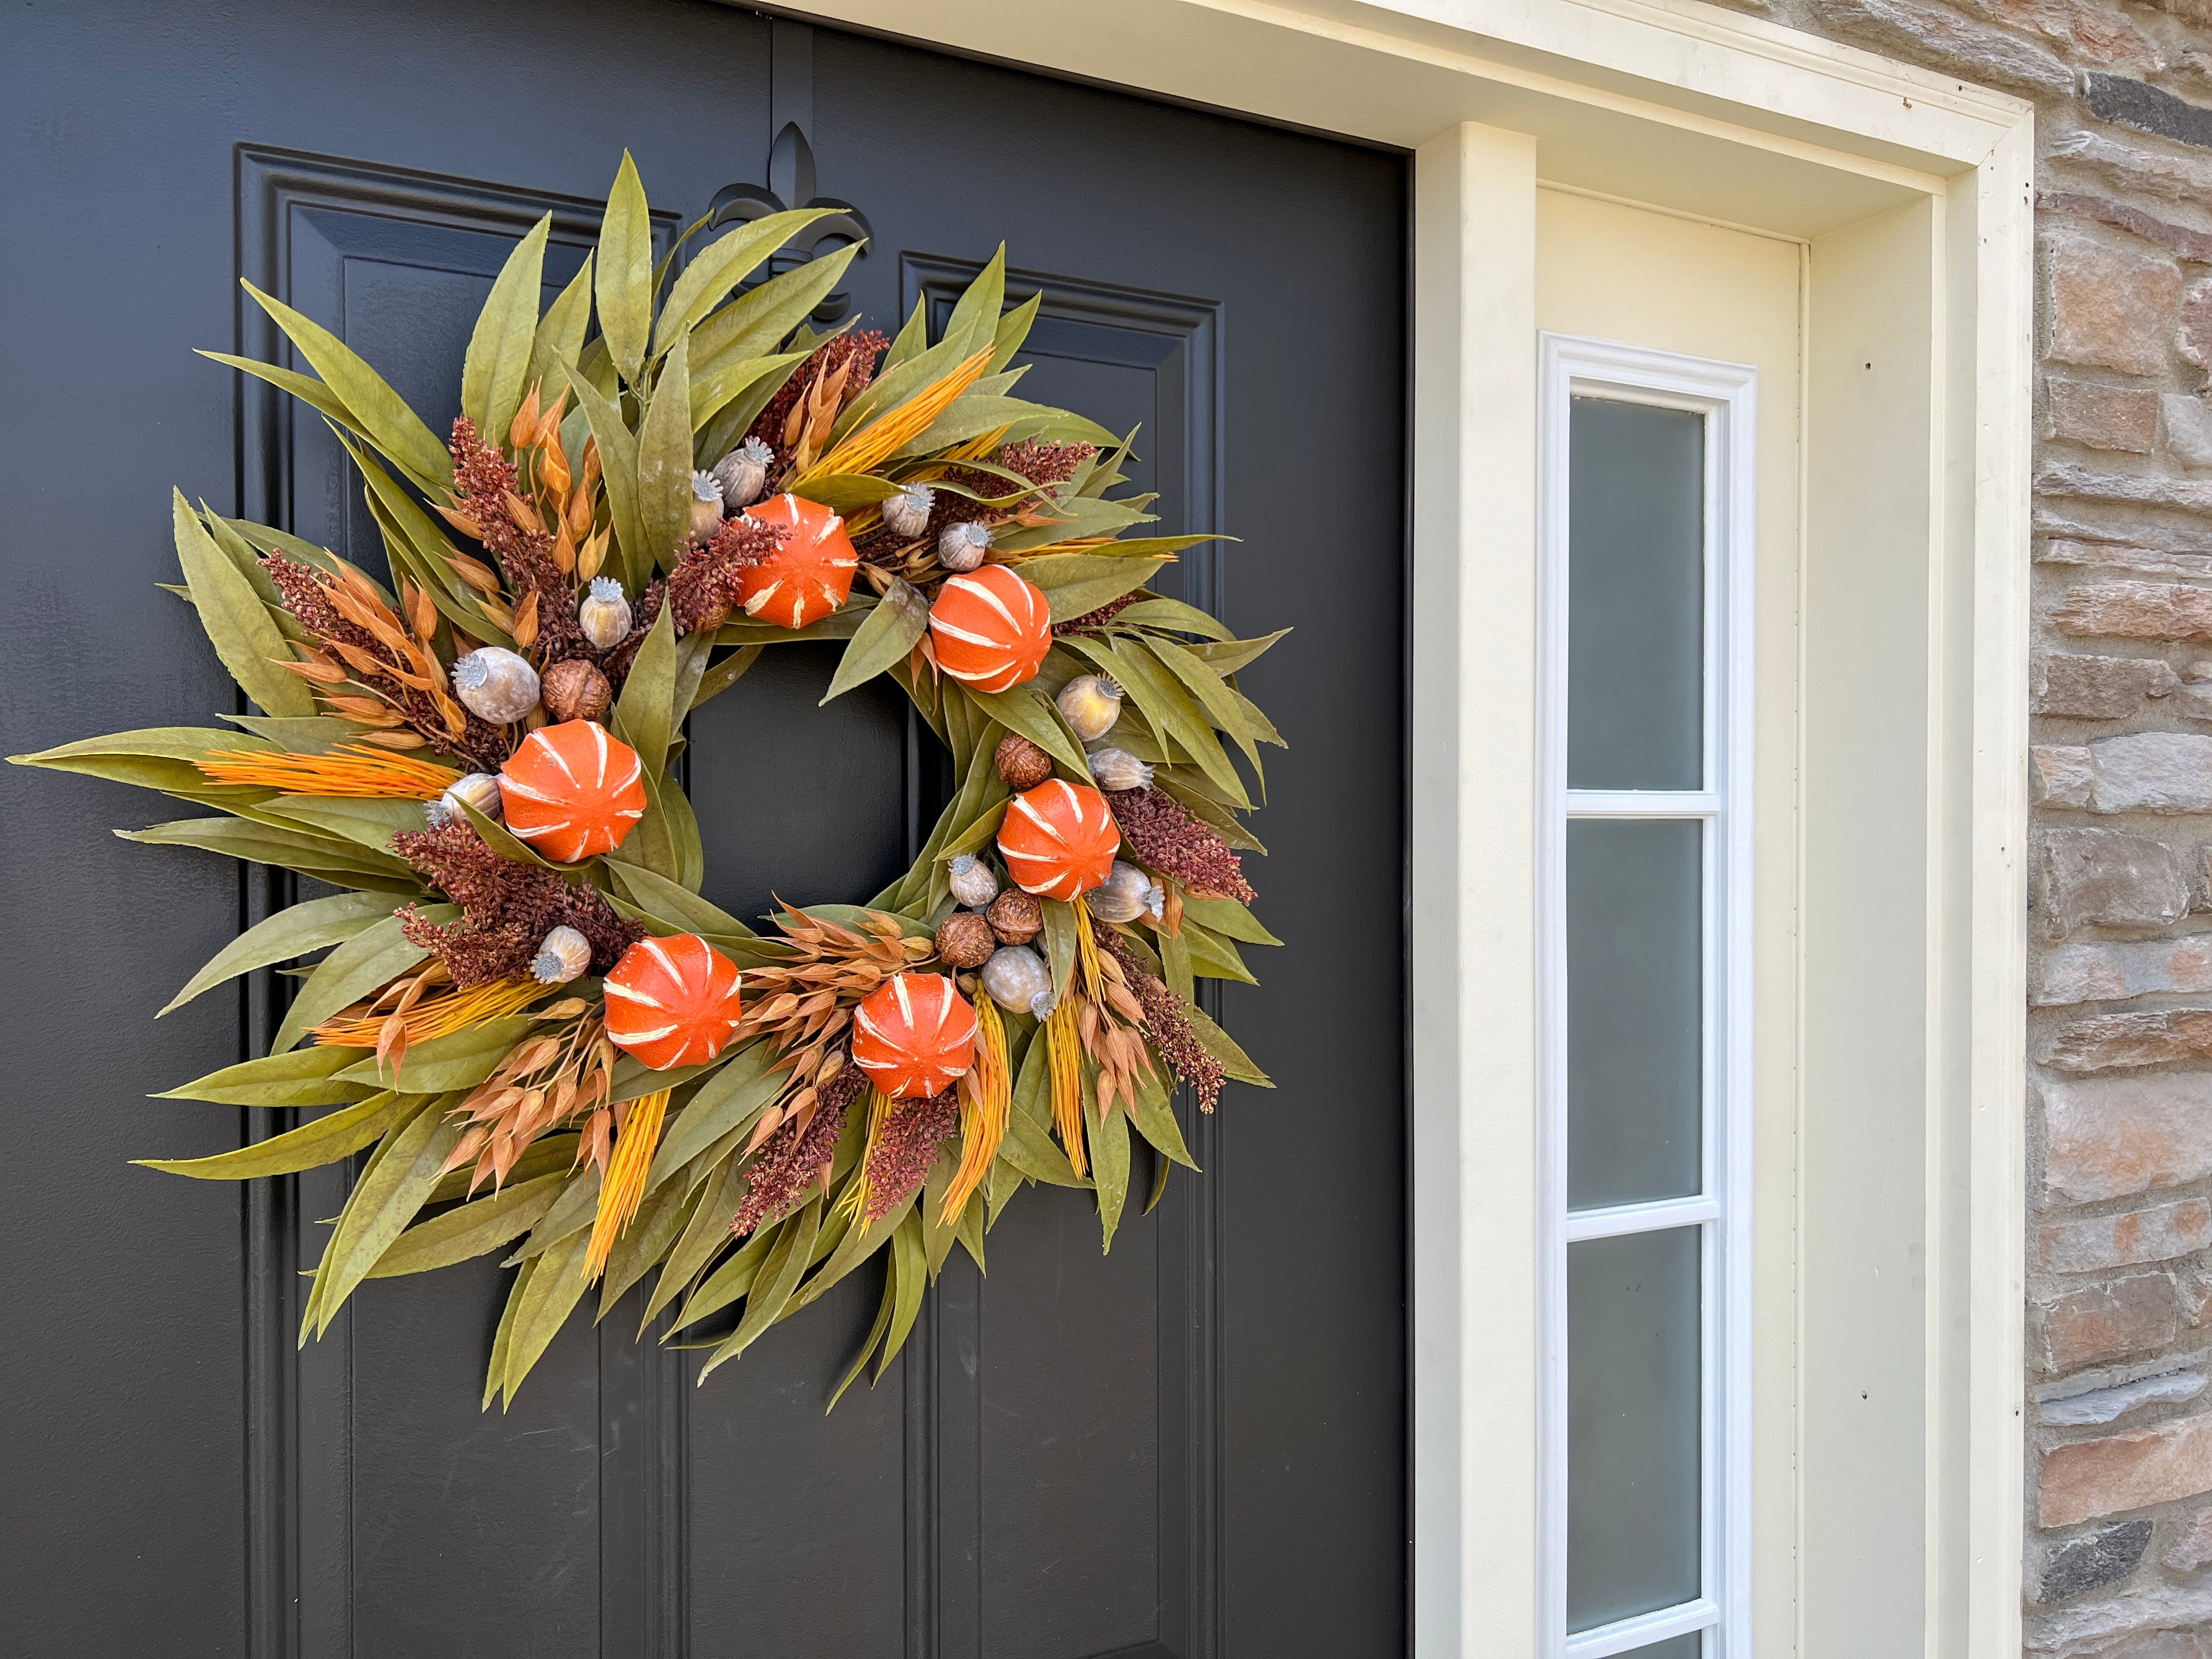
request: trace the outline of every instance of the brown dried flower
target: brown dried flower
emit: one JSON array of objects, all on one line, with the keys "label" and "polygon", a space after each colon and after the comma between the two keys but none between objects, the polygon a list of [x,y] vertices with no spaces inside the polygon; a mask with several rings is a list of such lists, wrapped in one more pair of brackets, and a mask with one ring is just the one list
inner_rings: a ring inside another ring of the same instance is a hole
[{"label": "brown dried flower", "polygon": [[1202,896],[1228,896],[1249,904],[1257,896],[1244,878],[1238,857],[1213,827],[1193,814],[1164,789],[1153,786],[1140,789],[1110,792],[1106,795],[1115,822],[1136,862]]},{"label": "brown dried flower", "polygon": [[1161,978],[1146,969],[1133,947],[1112,927],[1097,929],[1097,941],[1121,967],[1142,1009],[1142,1028],[1164,1060],[1182,1082],[1193,1089],[1202,1111],[1212,1112],[1226,1077],[1221,1065],[1198,1039],[1182,1010],[1184,1006]]},{"label": "brown dried flower", "polygon": [[605,974],[647,930],[621,916],[595,888],[568,881],[556,872],[508,860],[487,846],[465,822],[420,832],[394,836],[392,849],[465,909],[463,920],[447,926],[430,921],[411,905],[402,912],[402,933],[410,942],[436,953],[458,986],[465,988],[495,981],[525,977],[542,941],[555,927],[572,927],[592,945],[591,971]]}]

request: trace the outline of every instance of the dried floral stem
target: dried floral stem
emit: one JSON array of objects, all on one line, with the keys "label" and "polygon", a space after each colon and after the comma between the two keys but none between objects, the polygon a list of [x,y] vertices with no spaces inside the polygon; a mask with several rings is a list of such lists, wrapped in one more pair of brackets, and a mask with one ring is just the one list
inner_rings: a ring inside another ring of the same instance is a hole
[{"label": "dried floral stem", "polygon": [[626,1231],[643,1197],[645,1179],[659,1142],[671,1091],[659,1090],[629,1103],[602,1184],[586,1257],[586,1281],[597,1281],[617,1241]]},{"label": "dried floral stem", "polygon": [[788,1115],[762,1146],[760,1155],[748,1171],[748,1191],[732,1219],[732,1232],[741,1237],[752,1232],[765,1222],[779,1221],[798,1206],[808,1188],[818,1181],[825,1188],[836,1146],[844,1129],[849,1108],[866,1085],[866,1075],[856,1066],[842,1064],[818,1087],[817,1097],[809,1111]]},{"label": "dried floral stem", "polygon": [[962,1155],[939,1213],[942,1224],[954,1225],[971,1195],[980,1188],[993,1164],[1009,1127],[1011,1106],[1011,1068],[1002,1020],[994,999],[983,994],[975,999],[978,1026],[974,1063],[957,1085],[961,1108]]},{"label": "dried floral stem", "polygon": [[325,754],[215,750],[193,763],[202,773],[217,783],[279,789],[287,793],[331,798],[435,799],[462,775],[428,761],[349,744]]},{"label": "dried floral stem", "polygon": [[881,1091],[871,1088],[868,1092],[868,1125],[861,1162],[840,1199],[836,1212],[856,1218],[861,1216],[870,1200],[870,1173],[875,1164],[883,1137],[884,1129],[893,1104]]},{"label": "dried floral stem", "polygon": [[[470,1125],[441,1170],[441,1174],[475,1159],[471,1193],[489,1176],[497,1188],[524,1151],[544,1133],[583,1112],[593,1112],[593,1124],[608,1114],[592,1109],[611,1095],[614,1048],[605,1036],[600,1007],[579,998],[567,998],[539,1012],[539,1019],[568,1022],[564,1028],[526,1037],[511,1049],[494,1073],[452,1113]],[[578,1163],[586,1157],[586,1143],[580,1141]],[[604,1148],[593,1160],[605,1164]]]},{"label": "dried floral stem", "polygon": [[504,981],[462,988],[447,982],[441,963],[432,969],[396,981],[367,1001],[351,1006],[312,1029],[318,1045],[377,1048],[380,1063],[400,1064],[408,1046],[518,1013],[550,988],[530,981]]},{"label": "dried floral stem", "polygon": [[1049,1067],[1048,1076],[1053,1121],[1076,1176],[1082,1177],[1089,1171],[1081,1108],[1081,1046],[1077,1023],[1082,999],[1072,994],[1062,997],[1047,1018],[1045,1028]]}]

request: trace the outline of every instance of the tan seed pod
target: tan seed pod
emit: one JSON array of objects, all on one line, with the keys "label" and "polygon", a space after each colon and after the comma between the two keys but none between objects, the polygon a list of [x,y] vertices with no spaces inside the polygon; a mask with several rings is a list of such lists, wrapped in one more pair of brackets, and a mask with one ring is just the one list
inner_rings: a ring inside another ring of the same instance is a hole
[{"label": "tan seed pod", "polygon": [[691,476],[692,497],[688,529],[689,540],[694,546],[702,546],[713,538],[724,520],[722,489],[711,472],[696,470]]},{"label": "tan seed pod", "polygon": [[563,925],[548,932],[531,967],[532,976],[543,984],[564,984],[580,977],[589,966],[592,954],[591,943],[579,930]]},{"label": "tan seed pod", "polygon": [[934,943],[939,957],[948,965],[957,969],[975,969],[988,961],[998,943],[989,923],[981,916],[969,911],[953,911],[936,929]]},{"label": "tan seed pod", "polygon": [[596,665],[581,659],[567,659],[550,665],[543,677],[542,693],[545,707],[556,720],[564,722],[578,720],[599,720],[611,705],[611,685],[605,674]]},{"label": "tan seed pod", "polygon": [[1069,680],[1055,698],[1055,706],[1071,730],[1085,744],[1103,736],[1117,723],[1124,694],[1113,680],[1097,674],[1085,674]]},{"label": "tan seed pod", "polygon": [[502,817],[503,801],[497,775],[487,773],[472,773],[457,781],[429,807],[428,817],[434,826],[460,820],[459,803],[464,803],[482,815],[496,822]]},{"label": "tan seed pod", "polygon": [[972,854],[962,854],[951,860],[948,870],[948,882],[952,895],[958,902],[970,908],[981,908],[998,895],[1000,887],[995,875],[987,865]]},{"label": "tan seed pod", "polygon": [[1091,752],[1086,757],[1091,776],[1102,790],[1115,792],[1148,787],[1153,781],[1154,769],[1122,749],[1110,747]]},{"label": "tan seed pod", "polygon": [[757,439],[750,438],[716,464],[712,474],[720,489],[726,513],[734,514],[757,501],[765,488],[768,469],[773,460],[773,453]]},{"label": "tan seed pod", "polygon": [[1048,781],[1053,775],[1053,760],[1042,748],[1018,734],[1010,733],[998,744],[994,755],[995,766],[1002,780],[1017,793],[1034,788]]},{"label": "tan seed pod", "polygon": [[934,504],[934,492],[925,483],[908,483],[880,504],[879,509],[883,523],[894,534],[908,541],[921,536],[926,528]]},{"label": "tan seed pod", "polygon": [[991,527],[981,521],[961,521],[947,526],[939,536],[938,545],[938,562],[945,569],[957,573],[971,572],[982,563],[992,542]]},{"label": "tan seed pod", "polygon": [[454,691],[463,704],[481,718],[495,725],[520,720],[538,704],[540,689],[538,673],[522,656],[501,647],[483,647],[456,659],[451,672]]},{"label": "tan seed pod", "polygon": [[620,581],[605,576],[592,579],[587,592],[579,605],[576,621],[590,644],[601,650],[610,649],[627,636],[633,626],[633,613]]},{"label": "tan seed pod", "polygon": [[1015,889],[1008,889],[993,901],[985,914],[992,931],[1001,943],[1008,945],[1025,945],[1035,939],[1042,927],[1042,903],[1036,896]]}]

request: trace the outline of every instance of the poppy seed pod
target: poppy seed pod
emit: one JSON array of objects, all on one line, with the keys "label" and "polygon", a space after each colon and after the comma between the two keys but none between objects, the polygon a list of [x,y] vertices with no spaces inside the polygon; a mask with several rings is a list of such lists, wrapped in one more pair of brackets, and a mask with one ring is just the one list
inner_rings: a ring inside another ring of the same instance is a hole
[{"label": "poppy seed pod", "polygon": [[1120,748],[1108,748],[1091,752],[1086,757],[1091,775],[1103,790],[1116,792],[1151,787],[1155,769]]},{"label": "poppy seed pod", "polygon": [[1050,1013],[1054,1002],[1050,969],[1040,954],[1024,945],[1006,945],[995,951],[984,966],[980,975],[982,988],[1000,1006],[1012,1012],[1032,1014],[1041,1018]]},{"label": "poppy seed pod", "polygon": [[450,669],[454,693],[471,712],[495,725],[521,720],[538,705],[540,689],[538,675],[527,661],[514,652],[498,647],[483,647],[458,658]]},{"label": "poppy seed pod", "polygon": [[990,868],[972,854],[962,854],[951,860],[948,870],[948,883],[954,898],[963,906],[979,909],[990,903],[1000,891],[997,878]]},{"label": "poppy seed pod", "polygon": [[619,580],[608,577],[595,577],[578,606],[577,620],[580,628],[592,647],[601,650],[611,649],[628,635],[633,627],[633,612]]},{"label": "poppy seed pod", "polygon": [[566,984],[581,976],[589,965],[592,949],[588,939],[574,927],[562,926],[549,931],[531,965],[532,976],[542,984]]},{"label": "poppy seed pod", "polygon": [[713,538],[724,519],[722,490],[714,474],[699,470],[691,473],[691,500],[687,538],[692,545],[702,546]]},{"label": "poppy seed pod", "polygon": [[773,453],[758,439],[750,438],[716,464],[712,475],[719,488],[726,514],[735,514],[757,500],[763,491]]},{"label": "poppy seed pod", "polygon": [[1085,902],[1094,919],[1115,923],[1133,922],[1146,914],[1158,920],[1164,912],[1165,892],[1146,872],[1136,866],[1116,860],[1106,880],[1085,896]]},{"label": "poppy seed pod", "polygon": [[1103,736],[1118,720],[1124,693],[1113,680],[1100,675],[1085,674],[1068,680],[1055,698],[1055,708],[1079,739],[1087,743]]},{"label": "poppy seed pod", "polygon": [[460,806],[463,803],[480,814],[496,822],[502,817],[503,808],[497,775],[482,772],[467,775],[447,787],[441,796],[428,807],[427,817],[432,828],[462,820]]},{"label": "poppy seed pod", "polygon": [[934,492],[927,484],[913,483],[902,486],[897,493],[882,501],[879,510],[883,523],[892,533],[908,540],[921,536],[925,530],[934,504]]},{"label": "poppy seed pod", "polygon": [[947,526],[939,536],[938,545],[938,562],[944,568],[958,574],[971,571],[981,566],[991,544],[992,534],[989,526],[980,521],[960,521]]}]

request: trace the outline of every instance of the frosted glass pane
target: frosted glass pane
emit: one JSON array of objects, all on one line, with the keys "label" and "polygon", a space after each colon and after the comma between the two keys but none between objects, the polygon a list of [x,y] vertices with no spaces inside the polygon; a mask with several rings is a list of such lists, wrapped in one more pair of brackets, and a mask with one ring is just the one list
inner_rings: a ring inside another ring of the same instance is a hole
[{"label": "frosted glass pane", "polygon": [[1622,1659],[1701,1659],[1703,1632],[1693,1632],[1669,1638],[1657,1644],[1633,1650],[1632,1653],[1622,1656]]},{"label": "frosted glass pane", "polygon": [[1566,921],[1569,1087],[1568,1201],[1576,1209],[1700,1192],[1702,1052],[1702,823],[1696,820],[1575,820],[1566,825]]},{"label": "frosted glass pane", "polygon": [[1571,403],[1569,462],[1569,787],[1597,789],[1693,789],[1703,787],[1703,459],[1705,418],[1693,412],[1577,397]]},{"label": "frosted glass pane", "polygon": [[1699,1592],[1700,1228],[1690,1227],[1577,1243],[1568,1246],[1569,1425],[1568,1627],[1576,1632],[1693,1600]]}]

